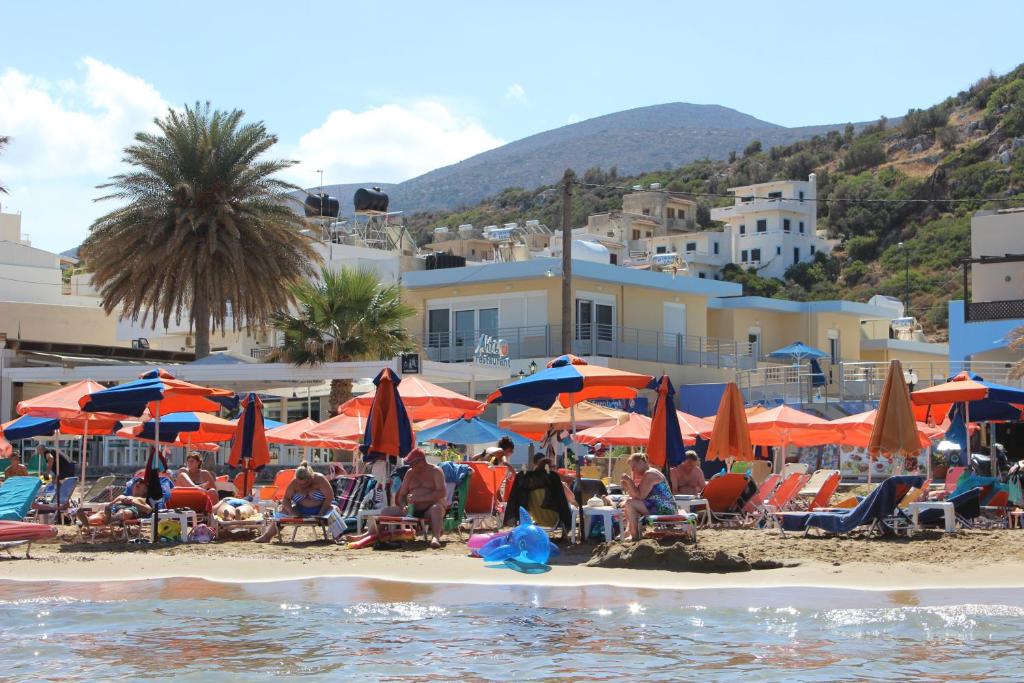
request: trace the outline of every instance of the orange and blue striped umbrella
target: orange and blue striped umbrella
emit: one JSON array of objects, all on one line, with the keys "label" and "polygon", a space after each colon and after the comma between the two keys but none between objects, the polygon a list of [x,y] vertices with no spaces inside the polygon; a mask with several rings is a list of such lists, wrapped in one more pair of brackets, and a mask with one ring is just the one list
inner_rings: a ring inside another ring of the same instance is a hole
[{"label": "orange and blue striped umbrella", "polygon": [[674,401],[675,390],[667,375],[663,375],[657,383],[657,398],[647,448],[648,461],[657,468],[673,467],[683,462],[685,452],[682,434]]},{"label": "orange and blue striped umbrella", "polygon": [[405,457],[414,446],[413,432],[409,417],[397,388],[402,380],[391,368],[385,368],[373,379],[376,389],[367,420],[362,443],[359,448],[364,460],[373,459],[381,455],[399,457]]}]

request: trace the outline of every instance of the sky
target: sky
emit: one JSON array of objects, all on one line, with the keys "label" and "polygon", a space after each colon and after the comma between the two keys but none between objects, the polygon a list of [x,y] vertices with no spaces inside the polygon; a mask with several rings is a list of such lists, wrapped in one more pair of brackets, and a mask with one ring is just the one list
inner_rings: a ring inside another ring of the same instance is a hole
[{"label": "sky", "polygon": [[93,200],[104,193],[95,187],[124,169],[121,152],[137,133],[172,107],[203,100],[225,109],[240,108],[280,137],[272,155],[300,162],[285,173],[288,180],[309,188],[323,182],[398,182],[531,134],[624,109],[675,101],[724,105],[779,125],[796,126],[867,120],[937,103],[992,71],[1002,74],[1024,60],[1016,30],[1024,18],[1024,2],[982,2],[968,6],[952,2],[772,3],[624,3],[620,1],[392,2],[375,7],[368,3],[202,2],[0,2],[0,134],[13,138],[0,160],[0,181],[10,192],[0,196],[3,211],[22,212],[23,230],[37,247],[61,252],[83,240],[92,221],[117,205]]}]

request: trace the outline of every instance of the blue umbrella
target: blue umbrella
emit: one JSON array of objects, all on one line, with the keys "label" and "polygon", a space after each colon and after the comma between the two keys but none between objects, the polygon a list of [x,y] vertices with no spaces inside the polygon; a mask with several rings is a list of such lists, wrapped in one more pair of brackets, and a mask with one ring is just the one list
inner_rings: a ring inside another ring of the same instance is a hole
[{"label": "blue umbrella", "polygon": [[238,397],[232,392],[221,389],[211,389],[180,380],[163,370],[158,369],[144,373],[140,379],[90,394],[80,401],[82,410],[89,412],[107,412],[125,415],[141,416],[148,407],[153,415],[157,410],[166,413],[194,410],[214,413],[222,407],[232,410],[238,406]]},{"label": "blue umbrella", "polygon": [[60,429],[60,420],[55,418],[47,418],[24,415],[8,423],[2,430],[3,436],[9,441],[13,441],[33,438],[37,436],[51,436]]},{"label": "blue umbrella", "polygon": [[267,418],[264,417],[263,421],[265,430],[267,431],[283,426],[285,423]]},{"label": "blue umbrella", "polygon": [[385,368],[373,379],[376,389],[367,419],[363,441],[359,448],[365,462],[375,461],[384,455],[403,459],[414,447],[411,423],[398,390],[401,378],[389,368]]},{"label": "blue umbrella", "polygon": [[970,453],[968,431],[963,409],[961,404],[954,404],[949,414],[950,421],[950,425],[944,437],[946,441],[958,444],[962,454],[967,454],[969,459]]},{"label": "blue umbrella", "polygon": [[[795,342],[769,353],[768,358],[780,360],[791,360],[796,366],[800,366],[805,360],[816,361],[828,357],[827,353],[801,342]],[[817,386],[816,382],[819,375],[823,381],[824,377],[820,372],[820,365],[816,372],[812,365],[812,386]],[[798,370],[797,374],[798,394],[802,403],[803,397],[801,385],[802,381]]]},{"label": "blue umbrella", "polygon": [[430,441],[440,441],[457,444],[478,444],[494,442],[504,437],[510,438],[516,445],[525,446],[529,445],[530,441],[515,433],[501,428],[494,424],[477,417],[467,419],[459,418],[417,433],[417,440],[421,442]]}]

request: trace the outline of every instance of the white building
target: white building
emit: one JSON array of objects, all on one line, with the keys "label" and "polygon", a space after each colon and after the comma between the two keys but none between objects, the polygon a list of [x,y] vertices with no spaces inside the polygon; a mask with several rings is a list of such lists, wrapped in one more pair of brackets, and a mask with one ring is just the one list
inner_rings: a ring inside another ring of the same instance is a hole
[{"label": "white building", "polygon": [[813,260],[817,253],[829,254],[836,242],[825,238],[817,232],[816,213],[816,177],[812,173],[806,181],[785,180],[731,188],[736,197],[734,206],[712,208],[711,219],[727,223],[726,232],[731,236],[731,261],[745,268],[755,268],[760,276],[783,279],[786,269],[797,263]]}]

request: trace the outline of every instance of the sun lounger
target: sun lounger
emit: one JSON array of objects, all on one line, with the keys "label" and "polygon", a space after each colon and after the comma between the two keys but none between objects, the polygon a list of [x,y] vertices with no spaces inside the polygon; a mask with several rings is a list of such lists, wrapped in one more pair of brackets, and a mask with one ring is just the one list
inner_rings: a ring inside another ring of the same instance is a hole
[{"label": "sun lounger", "polygon": [[783,466],[782,475],[785,478],[794,473],[804,475],[808,474],[809,466],[804,463],[788,463]]},{"label": "sun lounger", "polygon": [[35,476],[28,476],[24,477],[12,477],[6,480],[0,490],[0,520],[21,521],[28,514],[32,504],[38,494],[41,484],[39,478]]},{"label": "sun lounger", "polygon": [[891,529],[885,524],[896,513],[899,503],[911,487],[921,488],[925,478],[918,476],[894,476],[882,482],[852,510],[792,513],[780,516],[781,528],[786,531],[804,531],[806,536],[813,528],[829,534],[846,534],[859,527],[870,526],[871,530],[886,533]]},{"label": "sun lounger", "polygon": [[49,517],[59,511],[64,513],[68,512],[77,488],[75,479],[66,479],[61,482],[59,493],[61,500],[57,501],[57,488],[53,483],[49,484],[44,488],[42,493],[32,505],[32,510],[30,514],[37,522],[49,523]]},{"label": "sun lounger", "polygon": [[784,478],[768,499],[763,501],[759,500],[755,501],[758,516],[754,520],[755,524],[781,527],[777,516],[791,507],[800,489],[804,487],[810,476],[800,473],[792,473]]},{"label": "sun lounger", "polygon": [[764,460],[755,460],[751,461],[742,461],[734,462],[730,471],[735,473],[748,474],[752,478],[756,485],[760,486],[771,473],[771,462]]},{"label": "sun lounger", "polygon": [[[811,511],[829,507],[832,497],[838,489],[841,478],[839,470],[830,470],[825,478],[808,504],[807,509]],[[805,486],[801,493],[808,490],[810,486]]]},{"label": "sun lounger", "polygon": [[1000,526],[1005,528],[1009,528],[1009,492],[1006,490],[996,490],[980,509],[981,517],[992,521],[994,525]]},{"label": "sun lounger", "polygon": [[943,490],[929,496],[935,500],[943,500],[952,496],[955,494],[961,476],[967,471],[967,467],[952,467],[948,469],[944,482],[944,486]]},{"label": "sun lounger", "polygon": [[[464,517],[465,503],[473,471],[466,464],[444,463],[441,469],[445,471],[446,487],[446,509],[443,521],[443,531],[456,531],[461,539],[462,533],[460,527]],[[378,529],[388,529],[392,535],[399,535],[404,532],[412,532],[414,537],[422,534],[425,541],[428,537],[429,519],[401,515],[403,516],[376,516]],[[458,481],[448,481],[454,478]],[[450,464],[450,468],[443,467]]]},{"label": "sun lounger", "polygon": [[816,497],[821,489],[826,483],[831,481],[833,476],[839,474],[839,470],[821,469],[814,472],[806,483],[798,493],[798,497],[802,499],[812,499]]},{"label": "sun lounger", "polygon": [[753,487],[753,483],[746,475],[737,473],[727,473],[713,477],[708,482],[699,496],[707,501],[707,508],[711,523],[727,524],[741,522],[743,514],[742,509],[748,498],[753,496],[757,490],[750,491],[749,496],[744,497],[748,491],[748,487]]},{"label": "sun lounger", "polygon": [[743,512],[749,516],[753,516],[757,515],[761,505],[771,497],[782,478],[780,474],[770,474],[760,485],[755,495],[746,502],[743,508]]},{"label": "sun lounger", "polygon": [[[981,500],[982,488],[978,487],[967,490],[949,498],[945,502],[953,504],[955,518],[960,525],[966,527],[972,527],[975,521],[981,514]],[[944,514],[940,508],[923,510],[919,513],[918,522],[919,526],[924,527],[941,526],[944,522]]]},{"label": "sun lounger", "polygon": [[26,548],[25,558],[30,558],[31,545],[34,541],[57,537],[57,529],[50,525],[13,521],[0,521],[0,550],[7,552],[9,556],[14,557],[11,549],[25,544]]}]

